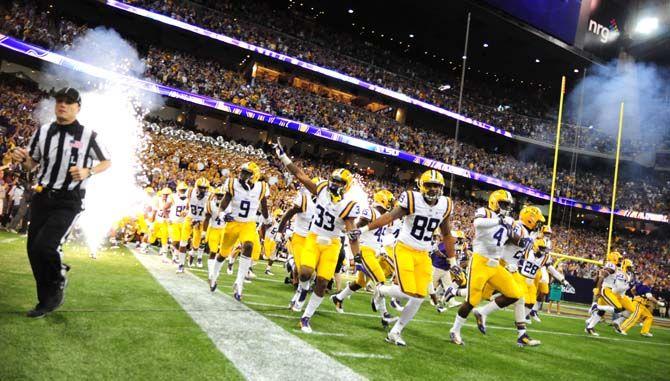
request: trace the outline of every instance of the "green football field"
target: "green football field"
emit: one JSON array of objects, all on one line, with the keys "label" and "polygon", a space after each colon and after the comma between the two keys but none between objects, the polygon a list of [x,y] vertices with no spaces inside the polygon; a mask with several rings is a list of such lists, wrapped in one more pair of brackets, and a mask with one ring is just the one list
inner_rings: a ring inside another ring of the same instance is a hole
[{"label": "green football field", "polygon": [[[0,365],[0,380],[35,379],[242,379],[235,365],[226,359],[205,333],[134,257],[127,249],[107,250],[96,260],[89,259],[87,251],[77,246],[66,246],[66,262],[72,265],[66,303],[60,310],[43,319],[29,320],[23,314],[34,304],[34,284],[25,252],[25,238],[0,232],[0,258],[4,267],[0,275]],[[293,290],[283,282],[285,271],[276,265],[273,277],[262,275],[245,287],[244,303],[286,330],[365,377],[376,380],[401,379],[439,379],[450,378],[487,380],[547,377],[556,380],[600,380],[606,378],[655,380],[668,379],[670,368],[667,354],[670,349],[670,330],[653,327],[654,338],[639,337],[639,327],[633,328],[627,337],[618,335],[607,325],[599,326],[600,338],[587,337],[583,332],[583,319],[542,315],[543,321],[529,326],[529,335],[542,341],[542,346],[533,348],[517,348],[511,310],[489,317],[489,333],[484,337],[470,322],[462,331],[467,346],[458,347],[448,342],[448,333],[455,311],[437,314],[427,301],[414,321],[402,333],[409,347],[396,347],[384,342],[385,333],[376,314],[369,307],[370,294],[355,295],[345,302],[345,314],[337,314],[327,298],[311,323],[317,334],[307,335],[297,330],[299,315],[285,308]],[[233,278],[223,271],[219,284],[220,292],[230,293]],[[193,273],[202,279],[203,293],[208,293],[205,269],[192,269]],[[276,366],[288,355],[281,347],[276,349]],[[260,275],[265,264],[257,264],[256,273]],[[226,319],[226,311],[221,311],[221,317]]]}]

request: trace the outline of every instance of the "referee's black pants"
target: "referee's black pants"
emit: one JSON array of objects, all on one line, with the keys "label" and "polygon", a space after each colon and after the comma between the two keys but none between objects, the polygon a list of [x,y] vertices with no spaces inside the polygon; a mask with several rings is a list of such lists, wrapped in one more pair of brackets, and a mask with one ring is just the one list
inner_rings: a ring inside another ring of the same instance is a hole
[{"label": "referee's black pants", "polygon": [[78,191],[44,191],[36,194],[32,200],[30,216],[30,222],[27,239],[27,252],[36,283],[38,302],[37,308],[49,308],[56,307],[61,302],[65,279],[64,267],[61,261],[61,247],[74,224],[76,218],[81,211],[83,194]]}]

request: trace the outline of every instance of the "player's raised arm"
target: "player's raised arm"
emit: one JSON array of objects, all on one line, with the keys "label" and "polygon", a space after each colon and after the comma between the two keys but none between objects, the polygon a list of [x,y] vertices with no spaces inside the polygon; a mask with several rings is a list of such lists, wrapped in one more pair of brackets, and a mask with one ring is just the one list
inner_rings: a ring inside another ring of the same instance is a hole
[{"label": "player's raised arm", "polygon": [[311,179],[305,174],[303,170],[294,164],[284,151],[278,138],[277,141],[273,146],[274,149],[277,156],[280,160],[293,175],[313,194],[316,195],[317,191],[317,185],[311,181]]}]

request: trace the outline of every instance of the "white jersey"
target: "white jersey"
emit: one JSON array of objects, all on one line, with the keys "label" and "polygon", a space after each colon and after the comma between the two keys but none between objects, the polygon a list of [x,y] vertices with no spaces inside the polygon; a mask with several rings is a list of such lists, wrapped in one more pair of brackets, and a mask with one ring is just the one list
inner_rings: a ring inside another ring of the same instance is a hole
[{"label": "white jersey", "polygon": [[[506,267],[510,272],[516,272],[519,264],[524,255],[525,248],[519,246],[510,242],[508,242],[503,246],[502,251],[502,259],[505,261]],[[512,229],[514,235],[522,238],[528,238],[529,234],[527,230],[519,220],[513,222]]]},{"label": "white jersey", "polygon": [[209,192],[205,192],[205,193],[201,199],[196,195],[197,191],[194,189],[190,189],[188,198],[189,200],[189,204],[188,217],[193,221],[197,221],[199,222],[204,221],[207,207],[207,203],[209,199]]},{"label": "white jersey", "polygon": [[328,182],[324,181],[317,185],[317,192],[315,200],[314,212],[309,231],[320,237],[333,238],[340,237],[344,231],[346,218],[357,218],[360,212],[360,208],[356,202],[346,197],[347,195],[337,202],[333,201],[330,193],[327,189]]},{"label": "white jersey", "polygon": [[165,200],[161,197],[156,198],[155,205],[156,212],[155,219],[156,222],[163,222],[169,219],[169,215],[170,209],[167,208],[167,204],[171,203],[171,196],[168,196]]},{"label": "white jersey", "polygon": [[433,234],[438,228],[443,220],[452,214],[453,208],[453,204],[451,199],[445,196],[440,196],[436,204],[432,205],[427,204],[421,192],[410,191],[402,192],[398,200],[399,205],[409,212],[405,217],[397,240],[410,247],[416,250],[423,251],[430,251],[432,246],[432,238]]},{"label": "white jersey", "polygon": [[393,221],[393,223],[386,228],[386,233],[383,240],[383,247],[391,246],[390,247],[394,246],[400,233],[400,231],[404,222],[404,216],[402,219],[398,219]]},{"label": "white jersey", "polygon": [[272,240],[278,231],[279,224],[277,222],[273,222],[271,226],[267,227],[265,231],[265,235],[264,239],[268,239]]},{"label": "white jersey", "polygon": [[618,268],[616,271],[608,276],[603,280],[602,287],[605,288],[610,288],[615,294],[622,295],[627,291],[630,286],[629,282],[630,280],[629,276]]},{"label": "white jersey", "polygon": [[546,246],[549,251],[552,249],[552,243],[550,237],[541,233],[542,232],[534,231],[530,233],[530,237],[534,240],[538,238],[544,238]]},{"label": "white jersey", "polygon": [[228,178],[224,184],[224,188],[232,197],[229,205],[231,209],[231,213],[235,222],[258,222],[258,212],[261,204],[261,200],[269,196],[269,188],[265,182],[258,181],[249,189],[245,188],[236,178]]},{"label": "white jersey", "polygon": [[307,190],[300,190],[293,199],[293,205],[300,208],[301,211],[295,215],[295,220],[292,228],[295,233],[301,236],[306,237],[309,230],[314,210],[314,202],[312,199],[312,195]]},{"label": "white jersey", "polygon": [[[382,252],[384,240],[387,233],[387,226],[383,226],[374,230],[369,230],[361,234],[359,241],[361,246],[365,246],[371,248],[378,253]],[[382,214],[373,207],[367,207],[361,208],[361,213],[359,217],[367,220],[371,222],[379,218]]]},{"label": "white jersey", "polygon": [[208,226],[212,228],[222,228],[225,226],[225,222],[224,217],[226,213],[230,211],[230,205],[227,210],[219,212],[220,205],[221,201],[217,199],[215,195],[211,195],[207,204],[207,212],[210,216],[210,218]]},{"label": "white jersey", "polygon": [[177,194],[173,198],[173,202],[170,211],[170,218],[169,216],[170,223],[179,223],[183,222],[187,210],[188,204],[188,195],[182,199]]},{"label": "white jersey", "polygon": [[473,241],[473,252],[493,260],[499,260],[503,252],[503,248],[509,237],[510,233],[507,228],[500,224],[498,215],[487,208],[482,207],[476,210],[474,221],[475,229],[475,235]]},{"label": "white jersey", "polygon": [[553,264],[553,258],[547,254],[538,257],[532,248],[528,248],[523,251],[523,256],[519,264],[519,273],[524,276],[529,284],[533,282],[536,277],[537,273],[542,269]]}]

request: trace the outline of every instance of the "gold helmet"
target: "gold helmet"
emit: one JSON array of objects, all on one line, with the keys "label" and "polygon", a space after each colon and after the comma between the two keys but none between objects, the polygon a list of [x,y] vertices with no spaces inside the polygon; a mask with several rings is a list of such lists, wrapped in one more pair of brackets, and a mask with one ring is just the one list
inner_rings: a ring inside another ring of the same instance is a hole
[{"label": "gold helmet", "polygon": [[146,194],[150,195],[151,196],[155,194],[155,191],[153,187],[149,186],[144,189]]},{"label": "gold helmet", "polygon": [[159,193],[162,196],[168,196],[172,194],[172,190],[170,188],[166,187],[163,187]]},{"label": "gold helmet", "polygon": [[206,178],[202,177],[201,177],[197,179],[195,183],[195,186],[199,188],[209,188],[209,182]]},{"label": "gold helmet", "polygon": [[373,199],[375,205],[378,205],[388,211],[393,207],[395,199],[393,194],[389,191],[385,189],[378,191],[374,194]]},{"label": "gold helmet", "polygon": [[337,198],[342,197],[345,193],[349,191],[353,181],[353,176],[350,171],[346,169],[341,168],[333,171],[328,182],[328,189],[332,196]]},{"label": "gold helmet", "polygon": [[514,201],[511,193],[503,189],[499,189],[491,193],[489,197],[488,203],[489,209],[497,213],[505,215],[509,214],[511,210]]},{"label": "gold helmet", "polygon": [[545,236],[549,237],[554,233],[549,225],[545,225],[543,226],[542,227],[542,232],[543,236]]},{"label": "gold helmet", "polygon": [[178,196],[183,199],[184,198],[186,197],[188,189],[188,185],[184,181],[180,181],[177,185],[176,189],[177,191]]},{"label": "gold helmet", "polygon": [[225,195],[225,191],[222,185],[218,187],[214,188],[213,193],[218,200],[223,199],[224,195]]},{"label": "gold helmet", "polygon": [[273,210],[272,215],[275,218],[277,218],[283,215],[283,210],[279,208],[277,208]]},{"label": "gold helmet", "polygon": [[323,181],[321,178],[317,177],[314,177],[311,179],[312,183],[317,184],[318,184]]},{"label": "gold helmet", "polygon": [[260,167],[254,162],[247,162],[241,166],[240,171],[240,180],[247,183],[251,185],[257,182],[261,178]]},{"label": "gold helmet", "polygon": [[611,263],[617,266],[623,257],[619,252],[615,251],[612,251],[608,253],[606,258],[606,262]]},{"label": "gold helmet", "polygon": [[542,223],[546,221],[540,209],[534,206],[526,206],[519,212],[519,218],[525,227],[530,230],[534,230],[538,227],[538,223]]},{"label": "gold helmet", "polygon": [[547,244],[544,238],[539,238],[535,240],[533,244],[533,251],[537,254],[545,254],[547,249]]},{"label": "gold helmet", "polygon": [[452,231],[452,235],[457,241],[462,242],[466,239],[464,232],[461,230],[455,230],[457,231]]},{"label": "gold helmet", "polygon": [[632,269],[633,265],[633,263],[630,259],[626,258],[621,262],[621,270],[625,273]]},{"label": "gold helmet", "polygon": [[[426,200],[433,202],[437,200],[442,194],[445,183],[443,175],[439,171],[433,170],[427,170],[420,176],[419,181],[419,187],[420,191]],[[438,185],[438,187],[432,188],[428,186],[430,184]]]}]

